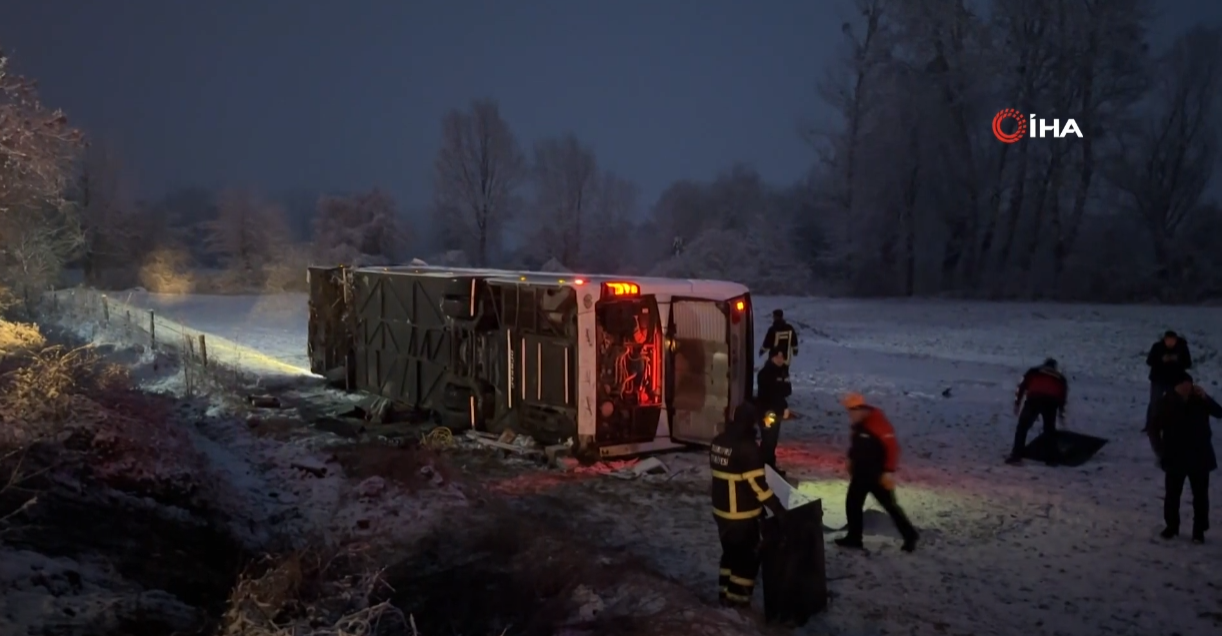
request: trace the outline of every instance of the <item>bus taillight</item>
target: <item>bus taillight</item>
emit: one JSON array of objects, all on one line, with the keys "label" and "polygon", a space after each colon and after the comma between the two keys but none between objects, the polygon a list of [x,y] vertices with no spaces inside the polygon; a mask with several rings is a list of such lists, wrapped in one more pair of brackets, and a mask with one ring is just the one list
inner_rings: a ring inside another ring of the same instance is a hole
[{"label": "bus taillight", "polygon": [[731,301],[731,316],[730,316],[732,324],[738,324],[742,319],[747,309],[747,304],[745,299],[741,298],[736,300]]},{"label": "bus taillight", "polygon": [[612,296],[639,296],[639,285],[629,282],[608,282],[603,284],[605,295]]}]

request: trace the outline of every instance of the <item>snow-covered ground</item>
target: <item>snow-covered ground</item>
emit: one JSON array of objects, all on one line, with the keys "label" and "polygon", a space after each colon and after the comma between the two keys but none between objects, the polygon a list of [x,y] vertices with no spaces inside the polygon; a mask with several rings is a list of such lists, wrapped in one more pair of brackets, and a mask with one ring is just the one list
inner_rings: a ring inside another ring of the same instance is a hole
[{"label": "snow-covered ground", "polygon": [[[779,461],[823,496],[826,526],[843,526],[843,453],[848,423],[836,400],[846,390],[860,391],[890,414],[903,445],[898,495],[924,536],[916,554],[902,554],[886,519],[878,513],[868,516],[868,555],[840,552],[828,543],[828,573],[835,602],[802,633],[823,634],[1209,634],[1222,625],[1222,534],[1202,546],[1160,541],[1162,476],[1140,431],[1146,403],[1144,352],[1168,327],[1185,334],[1193,349],[1199,382],[1214,392],[1222,367],[1216,353],[1222,344],[1222,309],[906,301],[863,301],[757,297],[757,343],[774,308],[782,308],[801,333],[801,354],[793,363],[793,409],[804,416],[785,425]],[[665,456],[672,478],[612,479],[595,470],[558,475],[526,467],[488,482],[493,491],[540,516],[573,526],[603,544],[622,547],[711,601],[714,595],[718,546],[707,503],[707,474],[700,452]],[[1012,395],[1020,373],[1050,355],[1060,360],[1072,383],[1068,427],[1111,440],[1093,460],[1079,468],[1002,465],[1013,435]],[[306,305],[304,296],[170,298],[137,294],[124,301],[156,309],[193,328],[252,346],[277,359],[305,359]],[[1192,496],[1184,493],[1185,528]]]},{"label": "snow-covered ground", "polygon": [[265,355],[292,366],[308,369],[309,365],[306,343],[308,332],[308,296],[303,294],[246,295],[171,295],[135,291],[111,293],[114,300],[142,309],[154,310],[156,315],[237,344],[259,350]]}]

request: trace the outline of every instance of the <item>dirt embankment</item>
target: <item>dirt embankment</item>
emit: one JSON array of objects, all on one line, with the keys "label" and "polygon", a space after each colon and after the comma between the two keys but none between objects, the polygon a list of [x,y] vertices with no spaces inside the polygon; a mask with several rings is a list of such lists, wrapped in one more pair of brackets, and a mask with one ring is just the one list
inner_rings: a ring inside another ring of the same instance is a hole
[{"label": "dirt embankment", "polygon": [[64,349],[4,360],[9,367],[0,386],[4,409],[0,481],[0,634],[53,634],[57,636],[125,636],[133,634],[204,634],[258,636],[318,634],[460,634],[507,636],[610,634],[759,634],[755,623],[705,605],[692,591],[663,578],[626,553],[608,553],[533,515],[484,483],[496,478],[483,468],[500,461],[485,450],[394,447],[341,439],[311,427],[300,386],[279,388],[283,410],[254,414],[216,408],[216,399],[150,394],[138,386],[171,387],[176,362],[123,348],[102,348],[88,355]]},{"label": "dirt embankment", "polygon": [[201,633],[215,625],[237,576],[249,557],[248,548],[227,528],[232,515],[218,508],[204,459],[193,447],[175,400],[139,392],[125,383],[125,374],[93,350],[44,348],[29,356],[6,356],[0,392],[4,418],[0,451],[0,633],[99,636],[144,633]]}]

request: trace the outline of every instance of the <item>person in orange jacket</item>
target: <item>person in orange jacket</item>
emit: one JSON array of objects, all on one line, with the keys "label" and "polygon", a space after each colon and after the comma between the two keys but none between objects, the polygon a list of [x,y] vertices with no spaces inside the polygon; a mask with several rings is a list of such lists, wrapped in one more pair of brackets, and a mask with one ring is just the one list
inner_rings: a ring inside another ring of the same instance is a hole
[{"label": "person in orange jacket", "polygon": [[847,534],[833,542],[840,547],[859,549],[863,548],[864,505],[868,494],[872,495],[890,516],[903,538],[902,551],[914,552],[919,535],[896,500],[894,474],[898,466],[899,448],[892,425],[882,411],[866,403],[862,395],[854,393],[844,397],[843,404],[850,415],[852,439],[848,455],[850,479],[846,500]]}]

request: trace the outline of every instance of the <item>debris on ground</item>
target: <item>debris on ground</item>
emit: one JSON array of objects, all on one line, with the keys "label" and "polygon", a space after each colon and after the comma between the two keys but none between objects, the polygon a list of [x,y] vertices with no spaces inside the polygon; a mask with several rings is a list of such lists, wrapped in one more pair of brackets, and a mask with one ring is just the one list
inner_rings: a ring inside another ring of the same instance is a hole
[{"label": "debris on ground", "polygon": [[347,438],[355,438],[359,437],[365,433],[366,429],[363,421],[353,418],[345,418],[329,416],[325,416],[315,419],[312,425],[315,429],[330,433]]},{"label": "debris on ground", "polygon": [[386,489],[386,481],[378,475],[367,478],[357,485],[355,492],[359,498],[370,499],[375,498],[379,495]]},{"label": "debris on ground", "polygon": [[431,465],[425,465],[420,468],[420,473],[423,477],[428,478],[433,486],[442,486],[445,482],[444,476]]},{"label": "debris on ground", "polygon": [[249,404],[253,407],[257,408],[278,409],[283,407],[278,397],[270,395],[248,395],[247,397]]},{"label": "debris on ground", "polygon": [[661,460],[655,457],[647,457],[610,473],[610,475],[621,479],[635,479],[647,475],[659,475],[668,474],[669,470]]},{"label": "debris on ground", "polygon": [[[468,430],[467,438],[480,445],[497,449],[525,457],[545,457],[543,450],[539,449],[536,442],[532,438],[525,436],[518,436],[508,437],[512,442],[505,442],[500,440],[506,438],[504,433],[500,438],[491,438],[486,434]],[[510,431],[504,432],[512,435]]]},{"label": "debris on ground", "polygon": [[444,450],[454,447],[455,443],[452,431],[447,427],[442,426],[434,429],[425,434],[422,434],[420,440],[421,446],[430,450]]},{"label": "debris on ground", "polygon": [[316,478],[324,478],[327,474],[327,469],[325,466],[313,465],[302,462],[291,462],[290,464],[291,468],[304,472]]}]

